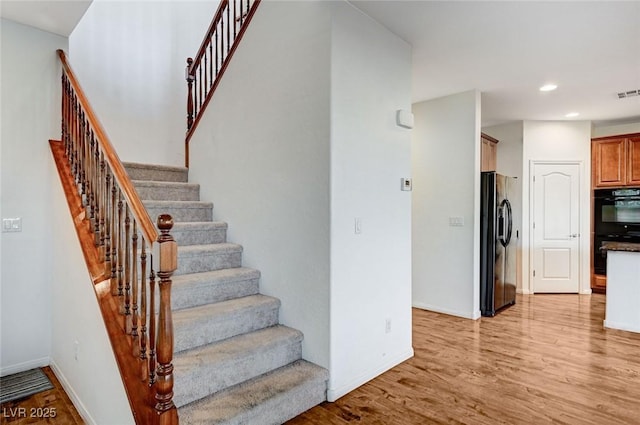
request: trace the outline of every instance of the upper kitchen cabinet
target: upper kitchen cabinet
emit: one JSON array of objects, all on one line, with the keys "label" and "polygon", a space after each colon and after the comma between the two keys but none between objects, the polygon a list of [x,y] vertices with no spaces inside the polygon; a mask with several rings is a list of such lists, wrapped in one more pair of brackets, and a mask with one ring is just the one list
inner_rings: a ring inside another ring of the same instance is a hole
[{"label": "upper kitchen cabinet", "polygon": [[604,187],[640,186],[640,133],[632,134],[592,139],[592,160],[593,186],[597,188]]},{"label": "upper kitchen cabinet", "polygon": [[627,185],[640,186],[640,135],[632,137],[627,138]]},{"label": "upper kitchen cabinet", "polygon": [[497,146],[498,140],[494,138],[483,133],[481,133],[481,171],[496,171],[497,157]]},{"label": "upper kitchen cabinet", "polygon": [[627,164],[626,149],[626,145],[627,139],[623,137],[617,137],[615,138],[601,138],[592,140],[592,152],[593,180],[594,187],[614,187],[626,185],[626,168]]}]

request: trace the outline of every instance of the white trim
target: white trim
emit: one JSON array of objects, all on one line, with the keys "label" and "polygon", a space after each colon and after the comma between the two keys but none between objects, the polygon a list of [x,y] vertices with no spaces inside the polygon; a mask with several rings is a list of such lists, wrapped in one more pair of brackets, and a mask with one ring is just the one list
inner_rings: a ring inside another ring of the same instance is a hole
[{"label": "white trim", "polygon": [[414,351],[412,347],[409,350],[395,357],[390,359],[381,366],[354,379],[338,388],[329,388],[327,391],[327,399],[329,402],[333,402],[385,372],[390,369],[411,358],[414,356]]},{"label": "white trim", "polygon": [[[578,165],[578,227],[580,235],[589,235],[589,233],[583,231],[584,221],[583,213],[581,208],[584,177],[585,173],[584,168],[584,162],[581,160],[529,160],[529,205],[528,230],[529,234],[528,243],[529,258],[528,259],[526,289],[523,284],[523,293],[535,294],[532,273],[534,262],[535,247],[533,233],[533,222],[535,204],[534,199],[535,192],[534,187],[534,183],[535,169],[536,165]],[[591,294],[590,285],[585,287],[585,277],[583,271],[584,254],[579,240],[577,251],[578,257],[578,294]]]},{"label": "white trim", "polygon": [[50,364],[50,357],[46,356],[48,357],[44,357],[17,364],[4,367],[0,369],[0,376],[4,377],[4,376],[13,374],[29,370],[36,368],[47,366]]},{"label": "white trim", "polygon": [[74,406],[84,421],[89,425],[97,425],[97,422],[93,418],[80,399],[80,398],[53,359],[50,365],[53,372],[56,376],[67,394],[71,400]]},{"label": "white trim", "polygon": [[532,295],[532,293],[529,289],[517,288],[516,291],[516,293],[524,295]]},{"label": "white trim", "polygon": [[412,305],[413,307],[421,309],[435,312],[455,316],[475,320],[479,319],[481,316],[480,310],[476,310],[472,312],[465,312],[454,310],[447,309],[420,302],[414,302]]},{"label": "white trim", "polygon": [[640,333],[640,327],[632,325],[625,323],[615,322],[608,320],[604,320],[603,323],[604,327],[607,328],[620,330],[637,333]]}]

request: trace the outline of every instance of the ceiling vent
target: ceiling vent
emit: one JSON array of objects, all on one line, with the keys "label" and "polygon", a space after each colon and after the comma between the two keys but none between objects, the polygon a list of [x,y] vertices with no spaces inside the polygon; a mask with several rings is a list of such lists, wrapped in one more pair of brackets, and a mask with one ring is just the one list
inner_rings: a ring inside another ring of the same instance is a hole
[{"label": "ceiling vent", "polygon": [[639,96],[640,94],[640,89],[636,90],[634,90],[623,92],[621,92],[617,93],[619,99],[622,99],[630,97]]}]

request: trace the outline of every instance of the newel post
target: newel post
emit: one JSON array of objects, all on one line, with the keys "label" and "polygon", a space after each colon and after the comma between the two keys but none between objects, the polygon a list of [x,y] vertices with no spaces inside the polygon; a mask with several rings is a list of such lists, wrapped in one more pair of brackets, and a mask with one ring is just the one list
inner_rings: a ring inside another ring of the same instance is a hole
[{"label": "newel post", "polygon": [[187,62],[187,66],[185,72],[185,78],[188,84],[187,112],[187,131],[191,129],[194,119],[194,111],[193,88],[193,84],[195,77],[191,73],[191,67],[193,63],[193,59],[188,57]]},{"label": "newel post", "polygon": [[155,384],[156,392],[155,397],[156,403],[155,408],[159,425],[178,425],[177,410],[172,400],[173,396],[173,367],[172,363],[173,349],[173,329],[171,307],[171,277],[177,266],[177,245],[174,239],[169,233],[173,226],[173,220],[170,215],[164,214],[158,217],[157,225],[161,233],[158,237],[159,251],[159,265],[158,270],[160,297],[160,303],[158,325],[157,358],[157,379]]}]

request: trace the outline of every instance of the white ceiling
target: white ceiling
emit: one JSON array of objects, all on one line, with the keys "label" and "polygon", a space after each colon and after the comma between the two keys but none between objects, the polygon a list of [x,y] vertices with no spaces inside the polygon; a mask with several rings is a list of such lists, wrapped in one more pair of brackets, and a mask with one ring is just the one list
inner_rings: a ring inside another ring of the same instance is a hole
[{"label": "white ceiling", "polygon": [[67,37],[69,36],[90,5],[92,0],[47,0],[43,1],[33,0],[0,0],[0,17],[56,34]]},{"label": "white ceiling", "polygon": [[[482,91],[482,125],[489,125],[516,120],[564,120],[567,112],[580,112],[578,120],[592,120],[602,125],[619,122],[640,122],[640,96],[619,100],[616,94],[623,91],[640,89],[640,1],[491,1],[350,0],[353,4],[413,46],[413,101],[416,102],[474,89]],[[1,0],[0,16],[67,37],[91,4],[91,0],[45,1],[21,0],[17,1]],[[537,88],[548,82],[555,82],[559,87],[555,92],[541,93]]]},{"label": "white ceiling", "polygon": [[[617,92],[640,89],[640,1],[537,2],[507,1],[373,1],[351,0],[352,4],[372,17],[413,46],[413,101],[417,102],[477,88],[482,92],[482,125],[490,125],[513,120],[565,120],[565,113],[580,112],[579,120],[593,120],[600,123],[640,121],[640,96],[618,100]],[[558,88],[555,92],[542,93],[537,89],[548,81],[557,84]]]}]

